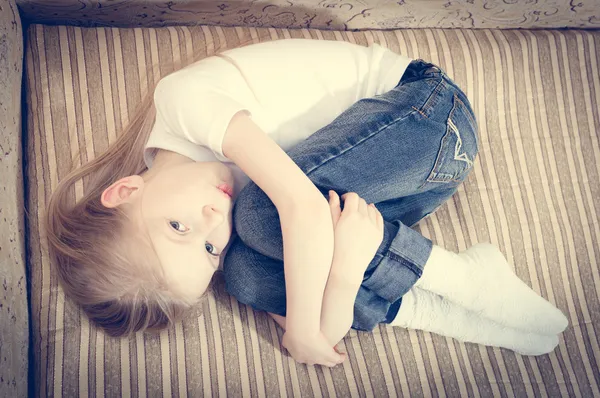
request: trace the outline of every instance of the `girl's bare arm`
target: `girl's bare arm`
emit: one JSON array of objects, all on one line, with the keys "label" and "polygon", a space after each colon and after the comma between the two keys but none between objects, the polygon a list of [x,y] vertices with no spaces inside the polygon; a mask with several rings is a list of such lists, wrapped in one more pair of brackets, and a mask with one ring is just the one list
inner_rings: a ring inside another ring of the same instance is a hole
[{"label": "girl's bare arm", "polygon": [[333,258],[334,242],[333,226],[327,201],[310,180],[285,152],[244,113],[240,112],[233,117],[227,129],[223,142],[223,153],[237,165],[269,196],[279,213],[283,236],[287,302],[287,331],[299,336],[308,336],[320,332],[320,321],[323,296]]}]

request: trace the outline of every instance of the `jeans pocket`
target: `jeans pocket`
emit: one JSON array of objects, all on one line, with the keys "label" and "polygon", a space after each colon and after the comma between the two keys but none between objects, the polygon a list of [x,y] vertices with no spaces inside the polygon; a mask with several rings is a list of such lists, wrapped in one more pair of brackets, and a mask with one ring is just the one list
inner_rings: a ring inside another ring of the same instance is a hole
[{"label": "jeans pocket", "polygon": [[477,125],[470,107],[463,102],[455,93],[453,99],[453,105],[446,123],[446,132],[443,138],[432,170],[426,181],[431,182],[446,183],[451,182],[460,182],[464,180],[472,169],[474,161],[478,151],[477,132]]}]

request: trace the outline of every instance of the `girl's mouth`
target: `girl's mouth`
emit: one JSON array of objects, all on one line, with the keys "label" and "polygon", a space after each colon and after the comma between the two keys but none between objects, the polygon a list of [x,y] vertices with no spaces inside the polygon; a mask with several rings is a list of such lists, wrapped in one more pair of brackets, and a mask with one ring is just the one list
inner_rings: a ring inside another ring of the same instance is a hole
[{"label": "girl's mouth", "polygon": [[217,188],[226,194],[231,198],[233,195],[233,190],[228,184],[224,183],[222,184],[220,184]]}]

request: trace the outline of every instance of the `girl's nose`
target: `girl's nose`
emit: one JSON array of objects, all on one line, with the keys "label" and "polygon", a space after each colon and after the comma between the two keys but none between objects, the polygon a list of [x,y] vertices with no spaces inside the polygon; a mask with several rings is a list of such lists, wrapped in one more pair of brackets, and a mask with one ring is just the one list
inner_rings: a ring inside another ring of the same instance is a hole
[{"label": "girl's nose", "polygon": [[212,205],[205,205],[203,209],[205,216],[212,220],[214,219],[219,220],[223,217],[219,210],[214,206]]}]

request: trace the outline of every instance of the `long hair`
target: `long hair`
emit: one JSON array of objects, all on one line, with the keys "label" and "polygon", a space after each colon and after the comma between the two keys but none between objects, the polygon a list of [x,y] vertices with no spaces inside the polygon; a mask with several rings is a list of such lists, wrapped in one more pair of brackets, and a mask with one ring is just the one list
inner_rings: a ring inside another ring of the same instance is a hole
[{"label": "long hair", "polygon": [[[142,173],[147,169],[143,157],[144,148],[154,123],[156,112],[153,102],[154,84],[141,102],[133,117],[114,143],[110,145],[107,151],[71,172],[61,180],[50,198],[46,214],[45,230],[51,262],[58,274],[60,283],[66,295],[80,305],[91,321],[113,336],[126,336],[138,331],[163,329],[181,318],[190,309],[206,298],[206,294],[193,302],[179,296],[169,288],[157,258],[154,254],[150,242],[145,241],[140,234],[128,234],[124,232],[128,221],[126,213],[120,208],[107,208],[102,205],[100,197],[105,189],[121,178]],[[86,182],[84,196],[75,202],[74,185],[83,178]],[[205,56],[195,56],[190,64]],[[214,56],[222,50],[216,49]]]}]

